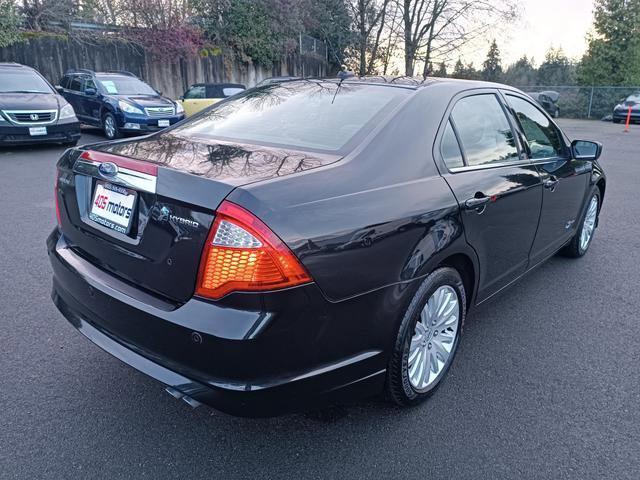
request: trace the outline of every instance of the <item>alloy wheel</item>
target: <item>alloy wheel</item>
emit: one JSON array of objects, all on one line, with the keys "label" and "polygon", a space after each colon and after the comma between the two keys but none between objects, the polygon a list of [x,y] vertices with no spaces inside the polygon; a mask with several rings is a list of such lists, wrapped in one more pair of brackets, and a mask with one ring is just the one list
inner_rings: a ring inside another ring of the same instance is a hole
[{"label": "alloy wheel", "polygon": [[580,249],[584,252],[588,247],[593,235],[597,218],[598,203],[598,199],[597,195],[593,195],[590,201],[585,217],[583,224],[582,229],[580,236]]},{"label": "alloy wheel", "polygon": [[410,384],[415,390],[422,391],[432,386],[445,370],[453,351],[458,333],[459,311],[460,313],[458,292],[448,284],[438,288],[431,296],[421,312],[420,318],[416,324],[409,348],[408,363],[408,376]]},{"label": "alloy wheel", "polygon": [[111,115],[107,115],[105,118],[104,125],[104,129],[107,136],[110,139],[115,137],[116,128],[113,117]]}]

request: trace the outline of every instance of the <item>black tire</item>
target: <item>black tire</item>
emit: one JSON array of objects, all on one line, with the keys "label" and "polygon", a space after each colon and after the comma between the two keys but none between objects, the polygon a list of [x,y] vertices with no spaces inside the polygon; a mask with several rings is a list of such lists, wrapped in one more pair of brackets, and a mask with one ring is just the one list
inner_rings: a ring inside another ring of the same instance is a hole
[{"label": "black tire", "polygon": [[[596,188],[589,196],[578,228],[574,236],[571,240],[561,251],[562,255],[573,258],[579,258],[585,255],[589,248],[593,240],[598,223],[598,218],[601,206],[601,198],[599,190]],[[597,198],[597,208],[595,224],[593,232],[585,248],[582,248],[580,240],[590,203],[595,195]]]},{"label": "black tire", "polygon": [[[102,127],[105,137],[110,140],[118,139],[122,136],[116,121],[115,117],[112,113],[108,112],[103,116],[102,123]],[[109,121],[113,122],[113,129],[107,127]]]},{"label": "black tire", "polygon": [[[388,368],[386,387],[386,395],[394,402],[403,406],[409,406],[419,404],[433,394],[442,382],[446,375],[456,354],[466,314],[466,294],[463,282],[459,273],[454,268],[444,267],[433,271],[423,282],[413,298],[401,321]],[[410,343],[422,310],[433,293],[439,288],[446,285],[453,288],[458,296],[459,314],[456,336],[449,356],[439,375],[430,386],[420,392],[411,385],[408,368]]]}]

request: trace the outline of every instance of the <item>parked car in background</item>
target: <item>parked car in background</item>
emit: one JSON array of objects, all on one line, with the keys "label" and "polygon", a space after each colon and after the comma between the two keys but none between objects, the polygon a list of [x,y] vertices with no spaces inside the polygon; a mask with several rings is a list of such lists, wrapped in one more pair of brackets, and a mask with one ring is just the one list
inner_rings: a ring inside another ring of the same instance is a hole
[{"label": "parked car in background", "polygon": [[102,128],[106,137],[110,139],[118,138],[126,133],[144,134],[160,130],[176,123],[184,118],[184,111],[181,104],[165,97],[130,72],[96,72],[84,70],[69,70],[60,81],[60,92],[73,106],[80,121],[85,124]]},{"label": "parked car in background", "polygon": [[[121,360],[164,383],[170,394],[194,406],[202,402],[237,415],[266,415],[383,393],[402,406],[420,403],[432,394],[446,375],[459,345],[467,310],[490,299],[560,250],[570,257],[585,256],[594,237],[607,181],[598,160],[603,145],[591,141],[569,140],[539,105],[517,89],[492,83],[446,79],[365,78],[292,81],[242,93],[164,132],[120,142],[107,142],[68,150],[58,163],[55,201],[59,222],[46,242],[53,269],[53,302],[80,333]],[[531,318],[553,330],[555,318],[543,308]]]},{"label": "parked car in background", "polygon": [[557,119],[560,115],[560,110],[557,104],[560,96],[559,92],[551,91],[544,91],[542,92],[529,93],[529,95],[541,105],[548,114]]},{"label": "parked car in background", "polygon": [[640,91],[629,96],[625,99],[623,99],[614,107],[612,119],[614,123],[618,123],[625,122],[628,116],[630,107],[631,109],[631,121],[636,122],[640,121]]},{"label": "parked car in background", "polygon": [[213,105],[221,100],[232,96],[245,90],[245,86],[241,84],[225,83],[199,83],[191,86],[180,99],[187,117],[191,116],[209,106]]},{"label": "parked car in background", "polygon": [[41,143],[58,143],[68,145],[75,145],[80,137],[80,125],[73,108],[54,88],[45,78],[32,68],[15,63],[0,63],[0,145],[7,145]]}]

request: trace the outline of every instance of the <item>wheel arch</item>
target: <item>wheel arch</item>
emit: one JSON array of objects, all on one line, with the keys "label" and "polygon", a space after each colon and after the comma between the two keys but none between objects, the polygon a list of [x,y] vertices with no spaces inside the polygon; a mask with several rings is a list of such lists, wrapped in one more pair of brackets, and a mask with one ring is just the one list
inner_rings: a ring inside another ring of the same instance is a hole
[{"label": "wheel arch", "polygon": [[476,289],[476,269],[474,263],[470,257],[463,253],[455,253],[439,263],[438,268],[443,267],[449,267],[454,269],[461,275],[466,292],[467,310],[471,307]]},{"label": "wheel arch", "polygon": [[604,178],[600,178],[596,183],[597,188],[599,189],[600,195],[600,208],[604,199],[606,187],[606,181]]}]

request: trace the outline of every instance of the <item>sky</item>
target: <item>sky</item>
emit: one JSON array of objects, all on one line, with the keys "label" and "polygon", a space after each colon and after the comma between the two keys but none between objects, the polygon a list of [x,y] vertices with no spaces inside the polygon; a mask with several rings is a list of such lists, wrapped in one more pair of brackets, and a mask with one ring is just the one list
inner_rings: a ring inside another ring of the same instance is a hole
[{"label": "sky", "polygon": [[[524,54],[535,59],[537,66],[544,60],[544,56],[549,47],[561,47],[568,57],[578,60],[586,49],[585,35],[592,29],[592,20],[593,0],[519,0],[523,10],[521,17],[516,23],[496,35],[504,67],[514,62]],[[485,39],[466,48],[463,54],[465,60],[474,62],[477,69],[485,59],[490,40]]]}]

